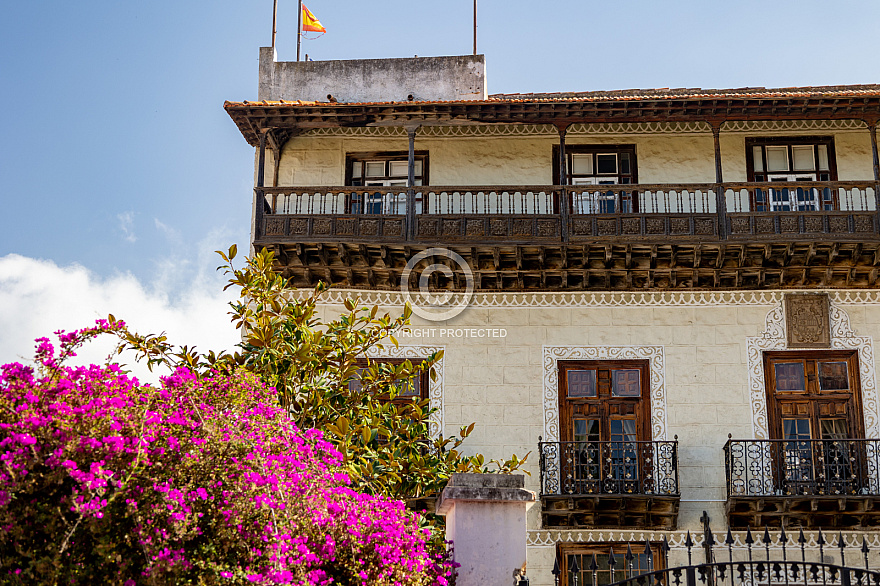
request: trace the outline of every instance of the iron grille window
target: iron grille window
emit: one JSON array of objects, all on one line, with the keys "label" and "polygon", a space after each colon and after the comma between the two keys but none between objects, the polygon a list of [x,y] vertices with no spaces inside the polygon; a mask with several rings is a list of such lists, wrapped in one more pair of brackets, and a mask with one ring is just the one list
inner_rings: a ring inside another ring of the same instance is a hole
[{"label": "iron grille window", "polygon": [[[593,586],[593,561],[595,557],[596,586],[605,586],[626,579],[635,577],[658,570],[662,570],[665,566],[659,543],[636,542],[632,543],[576,544],[558,544],[557,550],[560,562],[560,586]],[[611,562],[612,552],[614,557],[613,572],[613,579]],[[628,547],[631,557],[627,555]]]}]

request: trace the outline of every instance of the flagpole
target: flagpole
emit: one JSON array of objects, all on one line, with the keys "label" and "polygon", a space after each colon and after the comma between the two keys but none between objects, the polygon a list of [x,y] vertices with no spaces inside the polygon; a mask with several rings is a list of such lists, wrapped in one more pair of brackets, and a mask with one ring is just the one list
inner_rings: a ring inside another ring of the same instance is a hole
[{"label": "flagpole", "polygon": [[272,38],[271,47],[273,48],[275,47],[277,26],[276,28],[277,16],[277,0],[274,0],[273,7],[272,33]]},{"label": "flagpole", "polygon": [[473,37],[473,54],[476,55],[477,53],[477,0],[474,0],[473,15],[473,30],[474,28]]},{"label": "flagpole", "polygon": [[302,0],[298,0],[298,22],[297,45],[297,62],[301,61],[300,60],[301,41],[302,35]]}]

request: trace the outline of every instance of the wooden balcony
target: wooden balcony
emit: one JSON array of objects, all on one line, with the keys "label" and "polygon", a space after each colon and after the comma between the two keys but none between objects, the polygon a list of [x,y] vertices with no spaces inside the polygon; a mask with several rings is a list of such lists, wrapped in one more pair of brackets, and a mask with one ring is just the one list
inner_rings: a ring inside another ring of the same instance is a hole
[{"label": "wooden balcony", "polygon": [[760,526],[779,527],[874,529],[880,526],[880,440],[851,439],[803,440],[731,440],[724,446],[727,475],[727,513],[729,526],[734,529]]},{"label": "wooden balcony", "polygon": [[672,530],[676,528],[680,497],[678,473],[677,441],[595,441],[591,442],[539,442],[542,516],[543,527],[588,528],[652,528]]},{"label": "wooden balcony", "polygon": [[[280,269],[302,287],[323,280],[349,287],[396,289],[404,266],[414,253],[433,247],[448,247],[468,260],[480,290],[572,289],[630,290],[659,288],[874,287],[880,256],[876,184],[872,181],[840,182],[752,183],[572,186],[369,187],[272,187],[259,189],[254,245],[276,249]],[[459,288],[457,275],[439,288]]]}]

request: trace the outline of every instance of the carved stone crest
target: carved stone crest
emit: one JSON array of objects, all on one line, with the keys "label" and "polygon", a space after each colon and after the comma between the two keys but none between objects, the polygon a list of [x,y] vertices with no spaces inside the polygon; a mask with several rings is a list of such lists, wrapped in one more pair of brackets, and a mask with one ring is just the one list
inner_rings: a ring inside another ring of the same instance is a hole
[{"label": "carved stone crest", "polygon": [[785,305],[787,340],[789,348],[827,348],[831,347],[830,326],[830,308],[827,294],[786,294],[785,299]]}]

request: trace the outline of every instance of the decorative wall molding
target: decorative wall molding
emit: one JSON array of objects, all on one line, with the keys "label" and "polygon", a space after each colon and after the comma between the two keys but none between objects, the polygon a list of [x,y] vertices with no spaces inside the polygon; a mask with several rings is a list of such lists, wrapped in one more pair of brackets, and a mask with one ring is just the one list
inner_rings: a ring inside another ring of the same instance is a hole
[{"label": "decorative wall molding", "polygon": [[[470,306],[475,307],[497,308],[504,307],[542,308],[593,307],[666,307],[772,306],[780,304],[786,293],[815,293],[815,290],[788,290],[784,291],[709,291],[687,292],[637,292],[557,293],[553,292],[529,293],[475,293]],[[396,291],[379,291],[332,289],[323,294],[322,305],[342,305],[346,299],[360,299],[361,303],[386,307],[402,307],[404,303],[403,295]],[[829,290],[828,294],[831,302],[840,305],[880,305],[880,290]],[[309,289],[298,289],[294,294],[300,298],[308,297],[313,291]]]},{"label": "decorative wall molding", "polygon": [[[709,123],[697,122],[642,122],[629,123],[572,124],[567,131],[568,136],[626,135],[645,134],[712,134]],[[486,124],[482,125],[452,126],[423,126],[418,131],[417,138],[466,138],[535,136],[558,137],[557,130],[552,125],[518,124]],[[838,131],[867,130],[863,120],[799,120],[777,121],[732,121],[724,123],[720,132],[786,132],[809,131]],[[384,127],[328,128],[313,129],[302,136],[336,136],[375,138],[406,138],[406,130],[402,127]]]},{"label": "decorative wall molding", "polygon": [[[666,536],[671,548],[686,550],[687,531],[639,531],[617,530],[529,530],[527,536],[527,547],[555,547],[557,543],[588,543],[660,541]],[[861,547],[864,538],[872,549],[880,546],[880,535],[875,531],[867,532],[849,532],[842,534],[846,546]],[[746,532],[731,532],[734,540],[733,549],[746,548]],[[804,531],[806,541],[805,546],[809,548],[818,547],[818,531]],[[694,531],[691,535],[695,551],[703,547],[705,537],[702,531]],[[838,543],[838,535],[831,532],[823,536],[826,548],[836,548]],[[787,536],[789,546],[795,551],[800,545],[797,532],[791,532]],[[716,545],[725,543],[727,532],[713,532]],[[777,531],[770,531],[773,545],[769,549],[781,549]]]},{"label": "decorative wall molding", "polygon": [[[749,379],[749,398],[752,411],[753,434],[755,439],[770,439],[766,400],[763,353],[767,351],[787,350],[785,315],[781,302],[766,315],[764,331],[758,336],[747,338],[747,355]],[[880,438],[880,406],[878,402],[872,337],[856,336],[851,327],[849,317],[832,296],[830,313],[831,325],[831,348],[857,350],[859,361],[862,405],[866,438]]]},{"label": "decorative wall molding", "polygon": [[[432,381],[429,377],[429,407],[435,409],[429,420],[430,430],[432,437],[436,438],[440,436],[444,429],[444,359],[440,358],[433,366],[436,376]],[[389,358],[412,359],[427,358],[437,352],[445,350],[445,346],[399,346],[388,345],[381,347],[373,347],[366,353],[369,358]]]},{"label": "decorative wall molding", "polygon": [[558,394],[559,390],[558,369],[558,360],[647,360],[649,361],[652,440],[664,442],[667,438],[667,410],[665,380],[665,362],[663,346],[543,346],[543,384],[544,442],[560,442],[559,430]]}]

